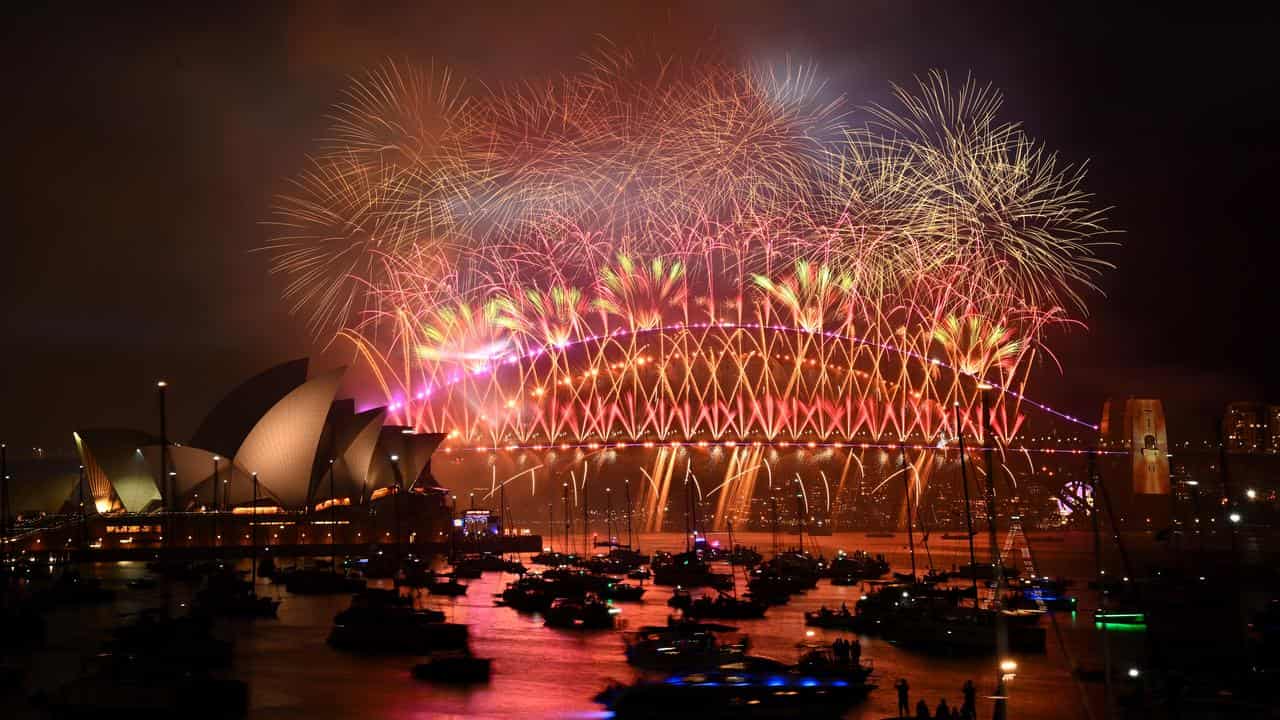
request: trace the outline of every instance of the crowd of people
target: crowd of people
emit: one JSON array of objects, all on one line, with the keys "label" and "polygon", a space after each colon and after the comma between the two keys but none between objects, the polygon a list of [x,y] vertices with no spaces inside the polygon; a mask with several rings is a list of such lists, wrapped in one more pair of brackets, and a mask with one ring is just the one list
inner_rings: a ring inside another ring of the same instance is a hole
[{"label": "crowd of people", "polygon": [[932,714],[926,700],[922,698],[917,701],[913,715],[909,700],[909,684],[905,678],[901,678],[893,685],[897,693],[899,718],[914,718],[918,720],[976,720],[976,690],[972,680],[966,681],[961,689],[963,700],[960,706],[949,706],[945,698],[940,699]]}]

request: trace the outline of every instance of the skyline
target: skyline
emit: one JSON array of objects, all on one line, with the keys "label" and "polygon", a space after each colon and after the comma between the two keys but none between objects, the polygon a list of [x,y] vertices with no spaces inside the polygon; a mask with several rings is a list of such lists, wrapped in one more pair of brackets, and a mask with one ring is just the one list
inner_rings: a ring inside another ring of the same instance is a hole
[{"label": "skyline", "polygon": [[[17,238],[2,288],[7,328],[2,341],[9,367],[0,390],[8,405],[0,432],[12,446],[69,444],[71,429],[96,425],[148,427],[154,414],[148,389],[158,376],[174,382],[173,423],[177,437],[192,432],[199,410],[240,378],[289,357],[313,355],[317,368],[352,362],[345,351],[322,352],[279,298],[281,280],[267,276],[268,258],[251,250],[262,245],[271,197],[297,169],[346,80],[388,57],[447,63],[487,83],[505,80],[499,68],[513,61],[539,75],[570,69],[600,33],[615,40],[674,28],[678,45],[712,34],[748,57],[809,56],[852,105],[888,99],[887,81],[905,84],[935,68],[997,86],[1006,97],[1006,119],[1025,120],[1029,132],[1073,162],[1091,161],[1087,188],[1107,207],[1124,244],[1106,257],[1118,266],[1100,282],[1107,296],[1091,298],[1090,332],[1060,336],[1054,344],[1066,373],[1040,367],[1034,398],[1093,419],[1106,395],[1153,395],[1166,401],[1171,439],[1181,440],[1230,400],[1276,400],[1277,378],[1268,376],[1261,333],[1277,302],[1253,257],[1267,209],[1249,177],[1262,173],[1277,149],[1257,118],[1215,111],[1267,91],[1227,71],[1259,47],[1221,33],[1164,23],[1155,37],[1125,38],[1125,31],[1143,27],[1133,15],[1106,28],[1071,25],[1070,18],[1001,16],[989,27],[970,17],[952,17],[941,43],[911,14],[874,9],[857,19],[829,7],[790,17],[776,8],[735,14],[673,6],[669,13],[581,13],[579,21],[554,27],[508,22],[502,54],[489,57],[473,41],[500,19],[495,12],[456,13],[448,38],[424,28],[427,13],[364,15],[354,29],[337,28],[352,18],[318,16],[186,17],[175,36],[145,30],[173,26],[173,17],[81,18],[56,23],[46,15],[14,23],[9,52],[38,52],[51,62],[11,80],[38,111],[7,117],[9,136],[28,137],[8,192]],[[1143,64],[1118,62],[1122,74],[1096,71],[1108,62],[1136,58],[1199,32],[1208,47],[1196,72],[1226,87],[1202,101],[1199,129],[1171,88],[1180,73],[1171,70],[1131,85]],[[1093,48],[1093,61],[1010,63],[993,36],[1019,47],[1054,47],[1073,59]],[[75,93],[98,99],[95,118],[74,115]],[[870,18],[880,31],[841,37],[838,29]],[[1033,43],[1027,30],[1057,19],[1062,26]],[[109,38],[78,35],[91,20],[114,31]],[[137,58],[121,59],[130,39],[148,41]],[[76,151],[105,137],[113,144],[86,157]],[[1220,146],[1226,135],[1256,144],[1252,147]],[[1169,144],[1195,128],[1190,141],[1171,153]],[[228,36],[231,19],[251,27]],[[1194,343],[1185,339],[1188,326],[1202,331]],[[69,185],[85,193],[48,192]],[[1087,93],[1091,81],[1112,84]]]}]

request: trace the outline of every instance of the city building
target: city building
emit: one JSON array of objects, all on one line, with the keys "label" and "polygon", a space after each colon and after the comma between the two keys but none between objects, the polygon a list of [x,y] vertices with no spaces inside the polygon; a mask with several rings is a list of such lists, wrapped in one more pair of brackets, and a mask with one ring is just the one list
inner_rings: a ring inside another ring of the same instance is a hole
[{"label": "city building", "polygon": [[1280,406],[1250,401],[1236,401],[1228,404],[1224,410],[1222,433],[1224,443],[1228,452],[1244,454],[1275,454],[1280,452]]}]

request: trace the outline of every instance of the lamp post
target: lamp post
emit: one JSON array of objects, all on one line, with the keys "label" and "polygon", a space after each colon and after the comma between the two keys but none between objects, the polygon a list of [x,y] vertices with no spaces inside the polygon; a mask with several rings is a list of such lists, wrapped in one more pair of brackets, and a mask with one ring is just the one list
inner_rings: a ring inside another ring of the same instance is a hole
[{"label": "lamp post", "polygon": [[85,468],[82,463],[79,468],[78,500],[80,521],[81,551],[83,553],[87,551],[87,516],[84,493],[84,488],[86,480],[85,473]]},{"label": "lamp post", "polygon": [[172,511],[172,499],[169,487],[168,466],[166,399],[167,381],[162,379],[156,382],[158,398],[160,429],[160,475],[162,502],[165,520],[163,524],[164,540],[162,544],[167,546],[173,531],[170,521],[170,515]]},{"label": "lamp post", "polygon": [[256,582],[258,562],[257,554],[256,533],[258,509],[257,505],[259,484],[257,472],[251,472],[252,486],[252,499],[250,519],[251,529],[251,547],[252,579],[251,584],[256,594]]},{"label": "lamp post", "polygon": [[214,536],[212,539],[214,545],[220,548],[221,544],[219,529],[219,472],[218,463],[221,458],[217,455],[212,456],[213,467],[212,486],[213,498],[212,502],[213,510],[213,526]]},{"label": "lamp post", "polygon": [[7,444],[0,442],[0,561],[6,567],[8,563],[9,511],[9,479],[7,469]]},{"label": "lamp post", "polygon": [[333,458],[329,458],[330,512],[329,542],[331,546],[331,568],[336,575],[336,548],[334,544],[336,540],[335,534],[336,530],[336,503],[334,474],[335,470],[334,466],[335,462]]},{"label": "lamp post", "polygon": [[402,483],[398,455],[393,454],[389,457],[394,477],[393,492],[393,504],[395,536],[395,551],[396,571],[399,572],[401,565],[401,535],[400,512],[400,495]]}]

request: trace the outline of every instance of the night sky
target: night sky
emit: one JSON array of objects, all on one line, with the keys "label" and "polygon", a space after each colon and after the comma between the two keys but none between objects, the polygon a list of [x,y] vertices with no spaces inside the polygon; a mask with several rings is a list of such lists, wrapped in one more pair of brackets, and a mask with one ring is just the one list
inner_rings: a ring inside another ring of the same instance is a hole
[{"label": "night sky", "polygon": [[1107,256],[1118,268],[1101,279],[1106,295],[1091,298],[1090,328],[1054,342],[1064,371],[1042,367],[1031,395],[1093,419],[1106,395],[1153,394],[1165,399],[1173,441],[1204,437],[1227,399],[1280,399],[1271,338],[1280,312],[1275,268],[1263,247],[1274,241],[1275,173],[1280,155],[1274,119],[1276,18],[1209,7],[1178,15],[1110,8],[1057,10],[963,3],[763,3],[735,2],[546,4],[513,3],[514,10],[468,2],[370,10],[359,3],[179,4],[173,7],[41,3],[5,13],[3,51],[4,251],[0,258],[0,435],[12,445],[66,449],[77,426],[155,426],[153,382],[162,376],[173,382],[171,421],[178,437],[186,437],[223,391],[270,364],[310,354],[321,368],[352,360],[343,350],[322,350],[279,298],[282,283],[259,252],[272,197],[302,165],[348,77],[387,59],[447,63],[472,82],[498,83],[574,69],[603,36],[622,44],[659,35],[665,44],[694,48],[713,42],[746,59],[814,60],[851,105],[888,100],[889,87],[935,68],[992,83],[1006,92],[1006,113],[1072,162],[1090,161],[1090,188],[1108,206],[1122,245]]}]

